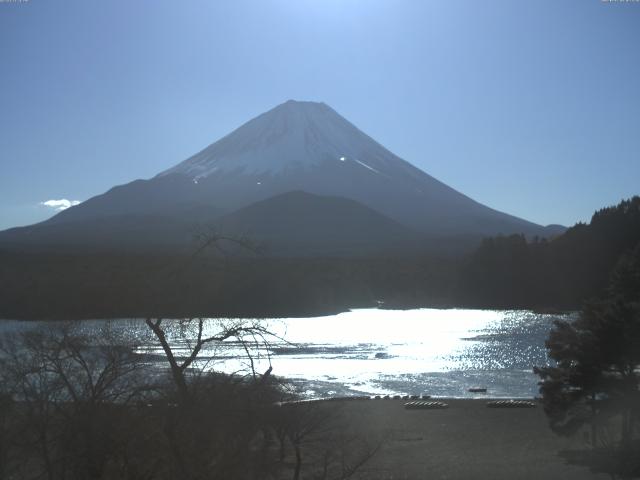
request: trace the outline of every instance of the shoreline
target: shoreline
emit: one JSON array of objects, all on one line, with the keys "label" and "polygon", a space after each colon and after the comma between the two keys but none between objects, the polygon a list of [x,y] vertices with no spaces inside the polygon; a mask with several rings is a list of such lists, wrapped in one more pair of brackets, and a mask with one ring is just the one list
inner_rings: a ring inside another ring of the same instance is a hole
[{"label": "shoreline", "polygon": [[294,400],[278,402],[280,404],[324,403],[349,402],[389,403],[390,402],[403,403],[418,401],[438,401],[445,402],[449,401],[453,402],[464,401],[474,402],[483,401],[487,402],[512,400],[513,401],[525,401],[539,403],[540,397],[508,396],[464,397],[420,395],[420,396],[415,395],[409,396],[387,395],[383,396],[379,395],[354,395],[352,396],[320,397],[321,398],[303,398]]},{"label": "shoreline", "polygon": [[343,306],[332,308],[308,310],[283,311],[282,314],[271,313],[266,315],[236,314],[225,314],[221,312],[209,314],[198,312],[180,316],[173,313],[166,315],[153,314],[132,316],[124,314],[120,315],[115,314],[105,315],[99,314],[78,316],[71,313],[67,315],[57,315],[50,317],[23,315],[5,316],[0,312],[0,322],[68,322],[99,321],[142,320],[146,317],[161,318],[168,320],[178,320],[184,318],[194,318],[241,320],[245,319],[258,320],[305,319],[329,317],[357,310],[406,311],[415,310],[466,310],[489,311],[519,311],[542,315],[549,315],[564,316],[573,314],[579,311],[577,307],[573,309],[556,307],[516,306],[497,306],[459,305],[450,303],[442,304],[424,304],[408,305],[371,303],[367,305],[353,306],[349,307]]}]

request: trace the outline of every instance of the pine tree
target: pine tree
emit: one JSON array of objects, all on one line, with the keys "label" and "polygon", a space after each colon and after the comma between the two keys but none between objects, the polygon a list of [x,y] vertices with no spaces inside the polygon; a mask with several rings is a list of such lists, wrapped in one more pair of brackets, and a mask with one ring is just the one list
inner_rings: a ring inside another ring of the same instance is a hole
[{"label": "pine tree", "polygon": [[592,446],[597,444],[597,427],[608,422],[619,421],[619,447],[627,450],[633,442],[640,414],[640,244],[633,252],[621,258],[612,276],[611,284],[605,297],[587,304],[575,321],[557,321],[546,343],[551,358],[556,362],[555,366],[534,369],[541,378],[541,391],[544,407],[553,430],[560,434],[572,434],[586,424],[591,426]]}]

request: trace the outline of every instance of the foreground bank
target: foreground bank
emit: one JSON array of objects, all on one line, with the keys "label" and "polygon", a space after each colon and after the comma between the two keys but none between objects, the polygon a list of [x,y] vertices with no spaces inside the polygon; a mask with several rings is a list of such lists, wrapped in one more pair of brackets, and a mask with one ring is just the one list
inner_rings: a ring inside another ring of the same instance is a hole
[{"label": "foreground bank", "polygon": [[412,410],[404,408],[404,400],[337,401],[327,402],[325,408],[341,410],[348,421],[354,435],[377,440],[381,446],[374,456],[358,470],[357,478],[374,480],[391,479],[417,480],[422,479],[556,479],[560,480],[609,478],[604,475],[593,474],[587,467],[569,463],[566,459],[578,457],[580,452],[590,453],[590,448],[581,434],[571,438],[558,437],[551,432],[542,408],[487,408],[488,400],[437,399],[447,404],[448,409]]}]

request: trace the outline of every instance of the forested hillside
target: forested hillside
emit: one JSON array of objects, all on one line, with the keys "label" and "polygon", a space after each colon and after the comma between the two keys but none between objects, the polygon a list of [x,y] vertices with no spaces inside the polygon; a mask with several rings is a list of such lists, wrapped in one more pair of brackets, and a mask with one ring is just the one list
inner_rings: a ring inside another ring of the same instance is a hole
[{"label": "forested hillside", "polygon": [[457,276],[456,302],[467,306],[512,308],[529,307],[577,308],[585,300],[600,294],[607,285],[612,271],[619,258],[640,243],[640,197],[636,196],[615,206],[601,209],[594,214],[589,224],[579,223],[551,241],[535,239],[529,242],[521,235],[485,239],[477,251],[465,262]]}]

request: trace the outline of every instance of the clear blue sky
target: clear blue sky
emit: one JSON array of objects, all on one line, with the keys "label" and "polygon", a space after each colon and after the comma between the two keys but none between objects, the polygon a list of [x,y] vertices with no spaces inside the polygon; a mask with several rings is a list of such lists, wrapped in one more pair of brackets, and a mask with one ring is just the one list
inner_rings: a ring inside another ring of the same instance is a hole
[{"label": "clear blue sky", "polygon": [[542,224],[587,221],[594,210],[640,192],[640,3],[606,2],[599,0],[502,1],[296,0],[285,1],[125,0],[24,0],[20,3],[0,3],[0,228],[31,223],[49,217],[54,210],[39,203],[51,199],[83,200],[136,178],[148,178],[188,157],[250,118],[288,99],[324,101],[395,153],[458,190],[487,205]]}]

